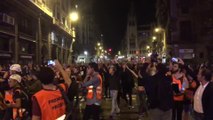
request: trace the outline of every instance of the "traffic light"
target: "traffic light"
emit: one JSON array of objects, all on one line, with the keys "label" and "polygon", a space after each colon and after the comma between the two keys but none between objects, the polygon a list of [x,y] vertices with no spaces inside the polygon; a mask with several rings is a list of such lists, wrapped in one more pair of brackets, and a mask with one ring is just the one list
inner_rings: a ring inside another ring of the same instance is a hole
[{"label": "traffic light", "polygon": [[110,48],[107,50],[110,52],[113,50]]}]

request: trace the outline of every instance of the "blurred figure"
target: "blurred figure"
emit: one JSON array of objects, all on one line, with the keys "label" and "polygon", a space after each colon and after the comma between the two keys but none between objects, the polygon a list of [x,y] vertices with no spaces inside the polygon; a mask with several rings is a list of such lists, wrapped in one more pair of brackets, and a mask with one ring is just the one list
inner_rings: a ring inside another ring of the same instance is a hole
[{"label": "blurred figure", "polygon": [[81,87],[86,87],[88,91],[87,92],[86,99],[87,97],[86,103],[86,107],[83,114],[83,120],[88,120],[92,117],[95,120],[99,120],[100,118],[100,111],[102,96],[102,78],[100,74],[98,72],[98,65],[96,63],[92,62],[93,63],[89,63],[87,70],[87,75],[84,81],[85,81],[82,85],[81,83]]},{"label": "blurred figure", "polygon": [[[122,66],[121,77],[121,82],[123,90],[123,95],[122,95],[125,100],[128,104],[129,109],[130,108],[134,108],[132,105],[132,90],[134,87],[134,81],[133,77],[131,73],[127,68],[127,64],[125,62]],[[127,99],[127,94],[128,96],[129,99]]]},{"label": "blurred figure", "polygon": [[200,83],[200,85],[196,91],[194,97],[194,105],[193,103],[194,108],[194,112],[193,114],[194,120],[213,120],[213,113],[212,115],[213,107],[213,83],[209,81],[211,81],[212,75],[211,71],[205,68],[200,68],[200,69],[198,73],[197,78]]},{"label": "blurred figure", "polygon": [[58,85],[54,84],[55,73],[54,72],[51,68],[47,67],[42,67],[39,72],[38,75],[38,79],[41,81],[43,89],[33,95],[32,100],[32,120],[55,120],[63,117],[64,118],[67,112],[68,113],[70,110],[70,106],[67,105],[64,98],[62,93],[65,92],[67,92],[67,87],[69,88],[72,81],[64,70],[60,63],[56,60],[55,61],[55,66],[54,66],[61,74],[62,75],[65,82],[65,83],[60,84]]},{"label": "blurred figure", "polygon": [[118,91],[120,87],[120,78],[119,74],[116,69],[115,66],[111,65],[113,66],[110,66],[109,71],[109,87],[112,99],[112,106],[111,110],[110,117],[114,116],[116,113],[120,113],[120,108],[118,106],[117,101]]}]

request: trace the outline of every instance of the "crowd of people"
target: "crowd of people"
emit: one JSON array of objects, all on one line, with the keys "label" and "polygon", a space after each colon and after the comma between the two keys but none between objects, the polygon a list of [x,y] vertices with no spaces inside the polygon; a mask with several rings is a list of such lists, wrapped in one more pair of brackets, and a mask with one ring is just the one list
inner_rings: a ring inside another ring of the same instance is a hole
[{"label": "crowd of people", "polygon": [[[123,111],[119,108],[121,99],[125,102],[128,109],[138,109],[138,118],[148,117],[152,120],[213,120],[213,114],[210,113],[213,111],[213,87],[212,66],[207,64],[195,65],[193,66],[185,63],[179,57],[177,61],[171,60],[166,64],[162,63],[157,60],[152,60],[144,62],[119,61],[115,60],[104,63],[96,63],[92,62],[88,64],[80,65],[76,64],[70,65],[62,65],[57,59],[53,63],[55,64],[36,66],[32,64],[24,65],[15,64],[9,65],[0,65],[0,120],[55,120],[81,120],[79,119],[87,120],[91,119],[100,120],[102,99],[111,99],[111,109],[109,117],[113,119],[118,114]],[[78,113],[77,110],[79,106],[80,99],[84,101],[85,107],[82,118]],[[133,94],[137,94],[137,106],[133,104],[132,99]]]}]

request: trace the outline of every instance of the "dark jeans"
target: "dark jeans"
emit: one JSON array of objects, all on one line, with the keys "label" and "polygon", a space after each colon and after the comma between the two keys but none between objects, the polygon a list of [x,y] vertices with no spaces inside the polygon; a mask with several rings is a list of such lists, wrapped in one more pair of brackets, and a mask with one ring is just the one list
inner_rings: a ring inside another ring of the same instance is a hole
[{"label": "dark jeans", "polygon": [[[132,88],[123,88],[123,97],[126,102],[129,103],[130,106],[132,106]],[[129,99],[129,102],[128,100],[126,95],[128,95]]]},{"label": "dark jeans", "polygon": [[94,105],[86,105],[86,107],[84,111],[83,120],[89,120],[92,115],[93,120],[99,120],[100,118],[100,106],[96,105],[92,104]]},{"label": "dark jeans", "polygon": [[148,105],[146,100],[146,96],[145,92],[138,92],[139,104],[139,115],[141,115],[146,112],[148,111]]},{"label": "dark jeans", "polygon": [[174,104],[172,112],[172,120],[182,120],[183,104],[183,101],[174,101]]},{"label": "dark jeans", "polygon": [[193,120],[204,120],[204,114],[195,112],[194,110],[193,112]]},{"label": "dark jeans", "polygon": [[105,87],[104,92],[106,98],[109,98],[110,96],[109,84],[106,83],[104,86]]},{"label": "dark jeans", "polygon": [[5,113],[3,119],[4,120],[9,120],[13,118],[13,109],[11,108],[7,108],[5,111]]}]

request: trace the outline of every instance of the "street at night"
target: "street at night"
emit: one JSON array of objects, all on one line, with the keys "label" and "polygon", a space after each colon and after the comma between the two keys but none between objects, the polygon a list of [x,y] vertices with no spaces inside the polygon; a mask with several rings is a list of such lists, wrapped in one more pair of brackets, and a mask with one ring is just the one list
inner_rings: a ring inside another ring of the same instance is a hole
[{"label": "street at night", "polygon": [[213,0],[0,0],[0,120],[213,120],[213,13]]}]

